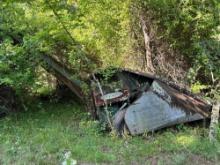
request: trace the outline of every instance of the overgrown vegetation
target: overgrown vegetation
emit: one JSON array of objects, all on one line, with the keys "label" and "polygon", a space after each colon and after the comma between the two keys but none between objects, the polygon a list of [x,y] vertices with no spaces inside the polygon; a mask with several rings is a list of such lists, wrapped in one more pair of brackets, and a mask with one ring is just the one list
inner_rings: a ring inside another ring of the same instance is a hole
[{"label": "overgrown vegetation", "polygon": [[[57,80],[43,69],[42,55],[46,54],[54,57],[74,73],[73,78],[82,79],[90,73],[108,66],[123,67],[148,71],[145,66],[150,58],[155,69],[155,73],[177,82],[189,85],[194,93],[204,92],[208,98],[220,99],[220,0],[117,0],[101,0],[97,1],[83,0],[6,0],[0,2],[0,85],[9,86],[16,90],[21,102],[21,107],[25,112],[8,117],[0,122],[0,164],[30,164],[34,162],[38,164],[56,164],[61,162],[65,151],[70,150],[74,159],[82,163],[137,164],[144,164],[148,161],[169,162],[166,164],[185,164],[195,162],[194,159],[200,160],[199,163],[214,164],[219,161],[219,144],[212,145],[207,139],[207,130],[202,128],[187,128],[183,126],[160,133],[137,137],[127,137],[123,139],[101,133],[96,122],[90,120],[89,116],[78,104],[65,104],[52,102],[30,101],[35,99],[37,95],[44,93],[46,97],[52,93],[57,85]],[[144,22],[146,26],[146,34],[149,38],[148,46],[151,57],[146,57],[146,46],[144,40],[142,26]],[[107,78],[115,71],[110,69],[103,75]],[[89,91],[86,85],[85,90]]]},{"label": "overgrown vegetation", "polygon": [[[152,28],[148,27],[150,32],[153,27],[156,38],[162,43],[165,42],[165,49],[171,49],[175,52],[173,57],[168,57],[174,59],[180,59],[179,56],[186,56],[182,60],[189,66],[183,70],[188,73],[188,78],[191,83],[199,82],[206,85],[218,82],[220,73],[219,68],[219,11],[220,5],[218,0],[191,0],[183,1],[171,0],[167,1],[161,0],[148,0],[134,1],[130,0],[122,1],[104,0],[91,2],[87,0],[73,1],[75,0],[38,0],[32,1],[6,0],[0,2],[1,9],[0,20],[0,60],[1,83],[6,83],[25,90],[30,89],[36,82],[38,67],[41,61],[40,54],[47,54],[55,56],[77,73],[87,73],[97,68],[104,67],[109,65],[118,66],[132,67],[134,60],[138,61],[138,54],[144,55],[144,42],[139,24],[141,15]],[[157,61],[159,54],[155,52],[157,48],[160,52],[160,45],[154,44],[155,38],[150,37],[150,43],[152,51],[152,61]],[[161,72],[167,75],[166,66]],[[156,67],[160,67],[161,63],[155,62]],[[171,69],[178,70],[180,64]],[[139,64],[136,68],[142,69]],[[166,65],[167,58],[164,57]],[[140,60],[145,61],[146,57]]]},{"label": "overgrown vegetation", "polygon": [[1,83],[7,83],[22,89],[30,88],[36,81],[36,75],[37,69],[41,60],[40,57],[41,54],[49,54],[57,57],[68,65],[77,73],[90,72],[96,65],[100,66],[101,64],[104,66],[110,63],[113,65],[119,65],[122,52],[125,52],[126,43],[124,44],[128,35],[125,28],[126,24],[127,10],[127,2],[121,1],[114,3],[114,1],[103,1],[91,3],[87,0],[83,0],[78,2],[70,0],[71,1],[44,1],[36,0],[34,1],[7,1],[1,2],[1,12],[0,19],[1,23],[0,27],[1,31],[0,36],[0,59]]},{"label": "overgrown vegetation", "polygon": [[98,123],[89,119],[90,118],[86,112],[83,112],[80,106],[74,103],[54,103],[42,102],[38,100],[28,106],[29,110],[16,116],[10,116],[0,122],[0,160],[1,164],[33,164],[59,164],[63,161],[63,156],[66,151],[71,151],[73,160],[74,158],[80,164],[99,164],[103,163],[110,164],[141,164],[152,163],[152,161],[164,164],[191,164],[193,159],[195,164],[216,164],[219,160],[220,156],[219,149],[219,144],[211,144],[207,138],[207,130],[196,127],[188,127],[181,125],[177,126],[176,129],[171,129],[153,134],[148,134],[137,137],[131,137],[129,136],[124,139],[109,135],[99,131]]},{"label": "overgrown vegetation", "polygon": [[[215,0],[188,0],[184,1],[172,0],[164,1],[166,0],[142,0],[133,2],[137,4],[133,8],[134,17],[136,14],[136,20],[133,20],[134,31],[137,36],[139,35],[137,26],[135,26],[135,22],[142,17],[146,19],[147,30],[150,40],[153,61],[156,69],[161,67],[164,74],[173,77],[180,67],[186,71],[179,73],[183,78],[186,73],[189,83],[201,83],[207,85],[214,83],[215,85],[218,83],[220,74],[219,69],[219,54],[220,46],[219,42],[220,8],[219,1]],[[143,46],[143,39],[136,36],[138,44]],[[159,61],[164,59],[164,63],[163,62]],[[174,69],[175,72],[169,71]],[[174,59],[175,63],[171,63]],[[165,65],[174,65],[172,66],[167,66]],[[176,75],[177,78],[180,75]]]}]

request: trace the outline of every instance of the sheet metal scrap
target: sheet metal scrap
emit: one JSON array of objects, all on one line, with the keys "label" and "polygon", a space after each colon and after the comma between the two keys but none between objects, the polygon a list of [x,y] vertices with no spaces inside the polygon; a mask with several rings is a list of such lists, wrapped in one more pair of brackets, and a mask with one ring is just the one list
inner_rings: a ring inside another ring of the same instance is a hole
[{"label": "sheet metal scrap", "polygon": [[[125,114],[125,121],[128,127],[131,134],[133,135],[142,133],[148,131],[152,131],[179,123],[183,123],[198,120],[203,119],[203,115],[208,115],[207,113],[197,113],[197,109],[200,112],[200,110],[194,103],[189,101],[184,100],[189,98],[181,94],[182,98],[187,106],[183,106],[177,103],[175,103],[176,95],[180,95],[179,93],[171,93],[175,95],[170,94],[162,87],[160,82],[154,81],[152,85],[148,91],[144,92],[141,97],[137,99],[134,103],[129,106]],[[195,107],[190,108],[191,105]]]},{"label": "sheet metal scrap", "polygon": [[[102,87],[105,94],[101,96],[99,90],[93,90],[93,96],[95,101],[95,105],[97,109],[98,116],[102,118],[104,113],[103,108],[105,105],[105,101],[108,104],[109,110],[113,117],[113,125],[119,133],[124,126],[128,128],[129,132],[133,135],[139,134],[143,133],[147,131],[152,131],[177,124],[199,120],[210,117],[211,106],[207,104],[201,100],[193,97],[177,90],[155,77],[148,75],[140,74],[126,70],[118,70],[107,83],[102,84]],[[121,85],[111,87],[112,82],[120,84]],[[102,76],[96,75],[100,80],[102,83]],[[124,105],[127,105],[122,108],[120,108]],[[113,110],[110,108],[114,108]]]},{"label": "sheet metal scrap", "polygon": [[[91,96],[85,95],[78,80],[72,79],[70,71],[50,56],[44,56],[44,59],[53,71],[54,75],[62,82],[67,85],[74,94],[77,97],[89,107],[91,112],[103,123],[107,123],[107,116],[111,116],[112,125],[119,133],[126,127],[132,135],[140,134],[147,131],[152,131],[177,124],[182,123],[199,120],[210,117],[211,106],[190,94],[188,91],[180,89],[178,86],[166,81],[160,79],[152,75],[123,69],[114,69],[109,72],[109,70],[106,71],[112,74],[106,78],[105,71],[93,74],[89,77],[88,84],[91,88]],[[106,108],[108,113],[106,115]]]}]

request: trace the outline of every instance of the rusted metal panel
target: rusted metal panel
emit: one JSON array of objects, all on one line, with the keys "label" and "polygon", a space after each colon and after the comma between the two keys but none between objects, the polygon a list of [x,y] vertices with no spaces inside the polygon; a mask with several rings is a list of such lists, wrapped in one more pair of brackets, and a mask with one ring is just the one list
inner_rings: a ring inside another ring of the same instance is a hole
[{"label": "rusted metal panel", "polygon": [[185,112],[178,108],[174,107],[170,107],[170,106],[167,102],[163,100],[154,93],[152,92],[146,92],[136,101],[130,106],[128,108],[125,114],[125,121],[128,127],[130,132],[132,135],[144,133],[146,131],[151,131],[155,130],[176,124],[181,123],[188,122],[194,120],[198,120],[203,118],[201,115],[197,114],[192,115],[187,115]]},{"label": "rusted metal panel", "polygon": [[131,134],[134,135],[143,133],[146,131],[151,131],[155,130],[176,124],[181,123],[198,120],[204,118],[201,114],[192,112],[191,111],[187,112],[187,110],[182,107],[175,106],[171,106],[172,102],[172,96],[171,96],[161,87],[159,83],[155,81],[152,85],[149,91],[144,92],[140,98],[136,100],[133,104],[128,107],[125,114],[125,121]]},{"label": "rusted metal panel", "polygon": [[73,80],[71,72],[64,66],[57,61],[51,57],[47,55],[43,55],[43,57],[44,61],[48,64],[50,68],[48,69],[52,70],[52,72],[58,79],[59,80],[63,83],[70,88],[70,89],[81,101],[85,101],[84,99],[84,95],[82,89],[80,85],[83,83],[78,80],[74,79]]},{"label": "rusted metal panel", "polygon": [[158,95],[163,99],[167,101],[172,107],[177,107],[183,110],[187,113],[193,113],[191,114],[198,113],[205,117],[210,117],[211,113],[211,106],[200,99],[196,98],[193,98],[193,97],[183,93],[171,87],[166,84],[156,80],[152,85],[151,89]]}]

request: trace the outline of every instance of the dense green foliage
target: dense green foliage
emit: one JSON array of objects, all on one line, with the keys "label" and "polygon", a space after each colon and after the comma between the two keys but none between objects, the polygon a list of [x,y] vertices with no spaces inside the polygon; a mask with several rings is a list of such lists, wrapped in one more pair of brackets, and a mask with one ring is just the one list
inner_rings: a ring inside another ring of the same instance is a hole
[{"label": "dense green foliage", "polygon": [[[62,26],[60,21],[56,17],[52,11],[52,7],[56,7],[60,9],[61,14],[67,11],[54,5],[50,8],[46,2],[37,1],[29,2],[12,2],[1,2],[1,26],[0,24],[1,33],[0,37],[1,41],[0,58],[1,56],[1,71],[5,76],[1,77],[1,82],[5,82],[23,88],[27,85],[33,84],[36,77],[36,69],[39,64],[40,58],[41,53],[53,54],[57,54],[60,56],[67,56],[73,54],[73,52],[78,50],[83,51],[79,48],[77,43],[68,35]],[[68,23],[65,27],[71,26]],[[66,18],[69,18],[68,12]],[[77,58],[76,55],[74,54],[74,58]],[[80,56],[84,55],[82,52]],[[72,60],[72,61],[74,65],[74,60]]]},{"label": "dense green foliage", "polygon": [[8,1],[0,2],[1,13],[0,16],[0,60],[1,83],[8,83],[15,86],[24,88],[35,82],[36,74],[36,69],[40,61],[40,54],[44,53],[64,58],[71,64],[76,73],[80,72],[84,69],[88,70],[92,68],[97,64],[109,65],[116,65],[120,63],[120,55],[124,53],[126,45],[124,41],[126,40],[128,36],[125,29],[127,18],[126,20],[128,7],[126,1],[120,1],[116,3],[112,0],[106,1],[102,1],[91,3],[87,0],[75,1],[46,1],[36,0],[34,1]]},{"label": "dense green foliage", "polygon": [[[36,0],[32,1],[24,0],[6,0],[0,2],[0,83],[5,83],[10,84],[20,89],[31,89],[36,85],[38,69],[41,62],[40,54],[46,54],[56,56],[62,59],[77,73],[90,72],[100,67],[105,67],[109,65],[129,67],[129,60],[125,57],[132,56],[136,57],[135,40],[132,32],[131,21],[138,25],[140,21],[138,15],[134,16],[132,11],[136,6],[139,13],[143,13],[146,17],[150,16],[157,28],[157,36],[163,41],[167,41],[171,48],[186,56],[191,68],[189,76],[194,82],[198,80],[203,80],[203,83],[209,83],[213,75],[214,79],[219,78],[220,72],[219,67],[219,53],[220,49],[219,38],[219,12],[220,4],[218,0],[186,0],[182,1],[174,0],[142,0],[138,1],[126,0],[101,0],[97,1],[81,0]],[[140,38],[143,36],[135,36]]]},{"label": "dense green foliage", "polygon": [[220,2],[217,0],[186,0],[182,1],[176,0],[144,0],[140,1],[142,9],[145,12],[151,14],[152,22],[157,25],[158,29],[158,36],[162,39],[167,40],[172,48],[179,51],[182,54],[186,56],[189,60],[193,70],[196,72],[193,76],[196,76],[197,72],[204,74],[206,75],[201,78],[207,77],[209,80],[212,71],[216,77],[220,78],[220,67],[219,69],[220,61],[220,40],[219,36],[220,16]]}]

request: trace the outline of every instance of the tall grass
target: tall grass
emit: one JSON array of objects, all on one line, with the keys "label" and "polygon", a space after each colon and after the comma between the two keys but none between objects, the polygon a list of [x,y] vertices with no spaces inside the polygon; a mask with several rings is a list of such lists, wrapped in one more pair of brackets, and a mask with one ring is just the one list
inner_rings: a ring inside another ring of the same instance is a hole
[{"label": "tall grass", "polygon": [[202,158],[201,160],[209,161],[214,164],[219,160],[220,152],[219,144],[211,144],[206,137],[207,133],[206,129],[195,127],[191,127],[191,128],[183,126],[178,129],[169,129],[155,133],[154,135],[150,134],[135,137],[119,138],[104,132],[101,132],[97,121],[92,121],[88,113],[83,110],[79,105],[67,103],[41,103],[37,101],[29,107],[29,111],[5,118],[0,121],[0,164],[14,164],[18,165],[23,164],[59,164],[62,162],[64,153],[69,150],[72,154],[72,158],[76,160],[80,164],[84,163],[99,164],[103,163],[110,164],[130,164],[134,163],[141,164],[145,164],[158,156],[157,161],[163,163],[165,159],[168,162],[183,162],[187,163],[187,158],[196,156]]}]

